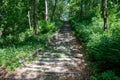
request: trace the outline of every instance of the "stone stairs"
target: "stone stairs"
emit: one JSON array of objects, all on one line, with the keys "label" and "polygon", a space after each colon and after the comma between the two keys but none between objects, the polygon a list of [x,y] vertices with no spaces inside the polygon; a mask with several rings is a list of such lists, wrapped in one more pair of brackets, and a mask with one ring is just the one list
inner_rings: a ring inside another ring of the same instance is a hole
[{"label": "stone stairs", "polygon": [[[66,22],[62,28],[61,28],[60,32],[51,38],[49,42],[48,49],[38,55],[33,61],[29,63],[25,63],[25,66],[21,68],[16,69],[14,73],[7,76],[9,76],[10,77],[6,77],[12,80],[85,80],[83,77],[83,72],[86,66],[86,61],[85,63],[84,55],[82,49],[83,48],[79,45],[78,44],[76,39],[71,33],[71,29],[69,24],[67,23]],[[12,76],[12,79],[11,78]]]}]

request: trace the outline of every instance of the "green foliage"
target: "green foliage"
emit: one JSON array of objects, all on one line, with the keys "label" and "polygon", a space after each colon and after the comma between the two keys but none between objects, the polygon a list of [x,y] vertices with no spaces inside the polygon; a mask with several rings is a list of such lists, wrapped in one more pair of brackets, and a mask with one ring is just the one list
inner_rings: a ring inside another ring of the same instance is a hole
[{"label": "green foliage", "polygon": [[38,33],[36,37],[34,37],[33,32],[33,31],[28,28],[29,29],[25,29],[27,30],[15,35],[11,33],[11,34],[5,36],[7,37],[4,37],[0,38],[0,66],[2,66],[6,67],[11,70],[13,70],[17,67],[20,66],[19,60],[22,58],[26,57],[27,56],[33,51],[38,48],[44,48],[46,44],[47,40],[49,37],[53,32],[54,31],[57,29],[54,24],[54,23],[42,21],[40,21],[39,26],[41,26],[41,29],[40,27],[36,30],[38,30]]},{"label": "green foliage", "polygon": [[[45,13],[45,4],[43,0],[36,0],[36,8],[37,6],[36,13],[37,19],[36,23],[38,23],[37,26],[37,30],[38,32],[36,36],[32,35],[34,34],[33,27],[34,18],[33,20],[34,9],[33,2],[32,0],[15,0],[17,1],[11,0],[1,0],[0,3],[0,66],[2,66],[7,67],[7,68],[12,70],[21,65],[18,62],[20,58],[22,58],[26,57],[30,53],[36,49],[39,48],[44,48],[47,43],[47,40],[54,31],[57,30],[55,23],[56,24],[61,24],[57,22],[44,21]],[[62,9],[65,5],[63,0],[62,0],[57,3],[58,7],[57,5],[56,9],[54,16],[53,14],[54,20],[59,20],[61,16],[61,12],[64,10]],[[49,14],[50,18],[53,11],[54,3],[53,1],[49,1],[48,4],[49,9]],[[32,25],[32,29],[30,29],[30,25],[31,27]],[[29,15],[28,17],[28,13],[29,11]],[[31,25],[30,24],[31,22]]]},{"label": "green foliage", "polygon": [[38,26],[39,30],[38,28],[39,31],[38,32],[44,33],[48,32],[52,32],[56,30],[58,28],[55,27],[55,23],[51,23],[50,21],[38,21]]},{"label": "green foliage", "polygon": [[[87,57],[90,62],[93,69],[93,80],[120,80],[120,78],[116,76],[120,76],[120,68],[119,70],[120,64],[120,27],[120,11],[119,13],[120,5],[120,1],[118,0],[110,0],[106,2],[108,2],[107,9],[108,24],[108,28],[105,32],[103,29],[103,20],[101,17],[101,0],[89,0],[91,1],[85,0],[78,0],[80,1],[69,0],[70,4],[70,19],[72,26],[75,31],[77,36],[81,36],[79,37],[83,39],[79,39],[85,43],[86,43],[86,45]],[[109,71],[110,70],[112,71]]]},{"label": "green foliage", "polygon": [[93,78],[92,76],[93,80],[120,80],[120,77],[116,76],[114,72],[112,71],[107,71],[102,73],[98,76],[93,76]]},{"label": "green foliage", "polygon": [[72,21],[73,27],[78,34],[80,34],[80,36],[84,39],[85,43],[87,41],[92,37],[91,34],[96,34],[97,33],[98,34],[103,32],[102,27],[102,23],[103,25],[102,19],[98,17],[93,17],[92,20],[92,24],[90,20],[90,22],[85,21],[80,23],[78,22],[73,21],[75,20]]},{"label": "green foliage", "polygon": [[[96,76],[94,80],[115,80],[119,80],[120,78],[116,78],[116,75],[120,76],[119,74],[120,70],[119,68],[120,66],[120,48],[119,50],[120,46],[120,22],[118,18],[117,20],[117,18],[112,21],[111,21],[108,23],[112,25],[110,25],[108,30],[104,31],[102,28],[103,24],[102,19],[99,17],[93,17],[92,20],[92,22],[87,23],[86,21],[84,22],[79,23],[74,21],[72,21],[74,30],[76,31],[76,34],[80,35],[81,38],[82,36],[83,41],[86,42],[87,57],[89,61],[91,61],[93,68],[94,75],[99,74],[97,73],[102,73],[101,76],[100,75]],[[112,70],[113,72],[114,73],[110,72],[105,72],[105,73],[103,72],[108,70]],[[109,20],[111,20],[110,17]],[[100,77],[100,79],[98,78]],[[109,76],[111,77],[108,77]]]},{"label": "green foliage", "polygon": [[39,34],[38,37],[30,36],[24,37],[25,33],[24,33],[20,35],[21,37],[19,38],[24,38],[20,40],[20,41],[13,44],[7,43],[5,46],[5,44],[0,47],[0,66],[2,66],[6,67],[11,70],[13,70],[17,67],[20,66],[19,60],[22,58],[23,58],[29,55],[30,53],[39,48],[44,48],[46,44],[47,40],[46,42],[47,38],[52,34]]},{"label": "green foliage", "polygon": [[117,31],[113,32],[112,30],[112,36],[111,34],[106,32],[106,33],[102,35],[100,34],[91,35],[94,36],[89,41],[87,45],[87,46],[89,50],[89,54],[87,55],[92,57],[89,57],[89,59],[96,62],[98,67],[100,67],[104,70],[105,69],[118,69],[120,67],[119,62],[120,64],[120,57],[119,46],[120,48],[119,42],[120,38],[119,35],[120,37],[119,33],[119,29],[117,33]]},{"label": "green foliage", "polygon": [[29,27],[24,31],[20,32],[22,33],[14,34],[10,33],[4,37],[0,38],[0,66],[2,66],[6,67],[11,70],[13,70],[17,67],[20,66],[19,60],[22,58],[26,57],[27,56],[36,49],[39,48],[44,48],[47,43],[47,40],[52,33],[56,30],[58,29],[56,28],[54,23],[52,23],[49,21],[45,22],[47,21],[41,21],[38,23],[38,27],[39,26],[37,30],[38,32],[37,36],[36,37],[33,35],[33,31],[29,29]]}]

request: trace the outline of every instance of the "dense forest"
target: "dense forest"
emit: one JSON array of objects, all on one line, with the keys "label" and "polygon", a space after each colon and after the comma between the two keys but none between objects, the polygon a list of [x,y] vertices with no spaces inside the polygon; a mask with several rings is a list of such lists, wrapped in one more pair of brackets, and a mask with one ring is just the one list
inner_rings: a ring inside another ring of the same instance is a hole
[{"label": "dense forest", "polygon": [[80,45],[81,44],[82,45],[86,54],[85,54],[91,73],[91,79],[94,80],[120,80],[120,26],[120,0],[17,0],[0,0],[0,66],[12,71],[21,66],[19,62],[19,60],[27,56],[32,52],[37,49],[39,49],[46,50],[48,45],[49,40],[54,33],[60,29],[63,24],[64,21],[68,21],[72,28],[72,32],[74,36],[78,39]]}]

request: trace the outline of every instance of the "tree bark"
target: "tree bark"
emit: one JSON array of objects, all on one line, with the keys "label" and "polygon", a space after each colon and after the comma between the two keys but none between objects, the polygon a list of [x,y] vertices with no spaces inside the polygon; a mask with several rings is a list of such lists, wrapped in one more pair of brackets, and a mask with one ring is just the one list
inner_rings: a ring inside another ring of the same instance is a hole
[{"label": "tree bark", "polygon": [[101,4],[102,3],[101,5],[103,6],[101,6],[102,10],[102,16],[104,23],[103,28],[105,31],[108,27],[107,12],[107,0],[102,0]]},{"label": "tree bark", "polygon": [[48,0],[45,0],[45,19],[47,22],[48,18]]},{"label": "tree bark", "polygon": [[28,18],[30,30],[32,30],[31,23],[30,12],[29,10],[28,13]]},{"label": "tree bark", "polygon": [[37,8],[36,4],[36,0],[34,0],[34,9],[33,13],[34,11],[33,18],[34,22],[33,20],[34,24],[34,35],[38,34],[37,33],[37,17],[36,19],[37,14],[36,10]]},{"label": "tree bark", "polygon": [[80,3],[81,10],[80,8],[81,19],[83,19],[83,1],[81,0],[81,5]]},{"label": "tree bark", "polygon": [[53,8],[53,11],[51,12],[53,12],[51,17],[51,21],[53,21],[54,16],[57,4],[57,1],[59,0],[55,0],[55,4]]}]

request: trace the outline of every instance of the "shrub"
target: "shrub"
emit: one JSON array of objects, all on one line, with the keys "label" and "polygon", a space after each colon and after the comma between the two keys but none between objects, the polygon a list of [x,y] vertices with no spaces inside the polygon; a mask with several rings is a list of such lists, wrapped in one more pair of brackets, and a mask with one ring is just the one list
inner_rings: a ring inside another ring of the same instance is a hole
[{"label": "shrub", "polygon": [[92,37],[89,41],[87,45],[89,53],[88,54],[90,60],[95,61],[96,61],[97,65],[103,69],[103,70],[110,69],[114,69],[114,70],[119,68],[120,67],[119,62],[120,64],[120,51],[119,46],[120,48],[120,41],[119,43],[120,39],[120,29],[116,29],[115,31],[114,29],[112,30],[108,32],[109,31],[104,32],[104,34],[100,35],[102,34],[97,35],[96,33],[96,35],[92,35]]},{"label": "shrub", "polygon": [[52,32],[56,30],[55,23],[51,23],[50,21],[38,21],[38,31],[42,33]]},{"label": "shrub", "polygon": [[[83,22],[79,23],[81,22],[72,21],[73,27],[73,28],[76,32],[77,35],[81,35],[79,36],[85,41],[86,45],[87,57],[89,61],[93,64],[92,67],[93,65],[93,69],[94,71],[92,72],[99,74],[97,73],[102,73],[101,77],[99,78],[101,79],[96,79],[94,80],[119,80],[120,78],[118,79],[117,78],[115,79],[114,76],[115,75],[120,76],[119,73],[120,75],[120,63],[119,65],[120,61],[120,22],[119,24],[120,20],[118,19],[114,19],[113,21],[109,22],[110,26],[109,24],[109,29],[108,29],[105,31],[102,29],[103,23],[101,18],[99,17],[94,17],[93,19],[92,17],[92,22],[90,23]],[[109,70],[111,70],[114,72],[105,72]],[[113,77],[108,78],[108,75],[113,76]],[[114,73],[116,74],[113,75],[113,74]],[[113,19],[108,19],[111,20]]]},{"label": "shrub", "polygon": [[37,29],[38,33],[37,36],[34,36],[33,34],[33,30],[32,32],[29,28],[17,34],[14,34],[10,33],[6,35],[1,38],[0,39],[0,66],[2,66],[6,67],[11,70],[13,70],[17,67],[20,66],[19,60],[22,58],[23,58],[29,55],[29,53],[30,53],[39,48],[43,48],[44,50],[47,41],[50,35],[52,35],[53,31],[57,30],[56,29],[55,25],[54,24],[54,23],[42,21],[40,21],[38,31]]},{"label": "shrub", "polygon": [[114,72],[112,71],[106,71],[102,73],[98,76],[91,77],[94,79],[92,80],[120,80],[120,77],[116,76]]}]

